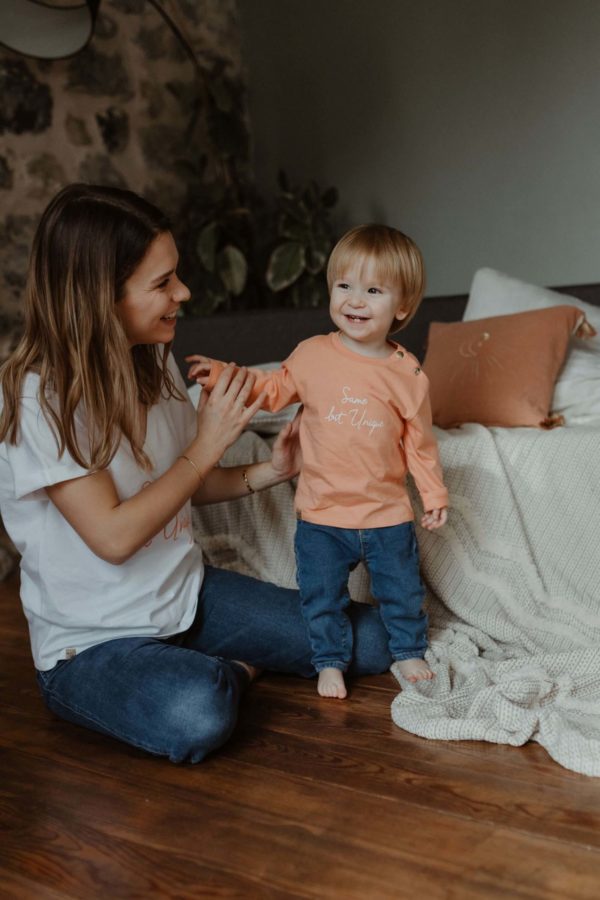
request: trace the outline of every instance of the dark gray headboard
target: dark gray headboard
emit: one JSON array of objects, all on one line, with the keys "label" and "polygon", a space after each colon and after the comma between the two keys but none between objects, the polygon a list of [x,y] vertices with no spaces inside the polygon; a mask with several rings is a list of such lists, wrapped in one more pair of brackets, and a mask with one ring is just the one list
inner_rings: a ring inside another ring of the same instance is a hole
[{"label": "dark gray headboard", "polygon": [[[252,365],[286,358],[298,342],[318,333],[326,333],[333,328],[326,308],[303,310],[268,310],[251,313],[234,313],[217,315],[206,318],[184,318],[178,321],[174,352],[182,371],[186,372],[185,355],[196,352],[218,359],[232,360],[241,364]],[[424,298],[415,317],[407,327],[395,335],[396,339],[419,358],[423,358],[426,345],[429,324],[434,321],[449,322],[461,319],[468,298],[467,294]],[[600,284],[557,287],[552,289],[575,297],[600,307]]]}]

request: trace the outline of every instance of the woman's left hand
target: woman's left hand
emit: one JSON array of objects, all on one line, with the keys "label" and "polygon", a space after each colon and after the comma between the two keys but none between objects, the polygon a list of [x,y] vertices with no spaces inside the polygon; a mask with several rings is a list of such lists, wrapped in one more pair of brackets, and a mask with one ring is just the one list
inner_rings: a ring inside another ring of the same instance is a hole
[{"label": "woman's left hand", "polygon": [[299,440],[299,430],[302,408],[301,406],[292,422],[288,423],[279,433],[273,447],[271,462],[274,472],[284,480],[289,480],[299,473],[302,465],[302,457]]}]

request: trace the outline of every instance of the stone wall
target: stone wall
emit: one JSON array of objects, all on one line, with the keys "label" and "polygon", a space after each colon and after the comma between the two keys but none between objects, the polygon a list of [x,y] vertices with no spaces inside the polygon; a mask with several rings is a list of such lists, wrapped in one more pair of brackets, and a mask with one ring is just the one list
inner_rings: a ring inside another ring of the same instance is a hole
[{"label": "stone wall", "polygon": [[131,188],[159,205],[176,223],[189,200],[190,184],[200,175],[204,180],[218,177],[220,161],[206,121],[210,113],[206,88],[215,72],[234,80],[242,78],[236,0],[161,0],[162,4],[194,52],[196,65],[171,29],[148,0],[102,0],[94,36],[87,48],[71,58],[58,61],[37,61],[0,48],[0,361],[8,353],[18,330],[30,243],[39,215],[56,191],[69,182],[84,181]]},{"label": "stone wall", "polygon": [[[211,182],[222,176],[223,162],[209,128],[210,92],[242,81],[236,0],[161,0],[162,5],[184,37],[194,55],[195,63],[169,26],[147,0],[102,0],[94,36],[87,48],[70,59],[48,62],[26,58],[0,47],[0,363],[7,357],[21,331],[21,306],[31,241],[38,218],[51,197],[63,186],[75,180],[131,188],[159,205],[182,228],[186,228],[184,210],[199,197],[198,182]],[[14,568],[18,557],[0,521],[0,581]],[[237,164],[243,164],[248,145],[241,141],[236,149]],[[244,123],[238,123],[237,134],[245,135]]]}]

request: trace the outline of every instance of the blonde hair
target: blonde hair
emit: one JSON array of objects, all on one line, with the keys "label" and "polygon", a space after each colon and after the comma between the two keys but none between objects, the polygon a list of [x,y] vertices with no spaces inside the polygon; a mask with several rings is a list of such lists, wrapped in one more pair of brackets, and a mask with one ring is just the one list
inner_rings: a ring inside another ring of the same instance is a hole
[{"label": "blonde hair", "polygon": [[[123,298],[126,284],[157,236],[170,230],[168,219],[154,206],[130,191],[75,183],[59,191],[43,213],[33,241],[25,297],[25,330],[17,347],[0,370],[0,380],[4,403],[0,418],[0,441],[18,442],[20,403],[23,383],[28,371],[39,374],[39,402],[44,415],[55,435],[59,456],[66,450],[81,467],[97,470],[107,467],[124,437],[129,443],[136,461],[147,469],[151,464],[144,451],[139,405],[148,407],[156,403],[162,394],[184,400],[166,366],[170,346],[139,345],[131,349],[117,313],[117,303]],[[83,411],[85,421],[84,434],[79,420]]]},{"label": "blonde hair", "polygon": [[396,319],[395,331],[405,327],[415,314],[422,299],[425,288],[425,272],[422,254],[414,241],[397,229],[388,226],[376,224],[368,224],[353,228],[344,235],[335,246],[330,256],[327,268],[327,280],[330,293],[333,283],[361,259],[363,265],[372,260],[376,265],[380,279],[400,291],[403,309],[406,315],[402,320]]}]

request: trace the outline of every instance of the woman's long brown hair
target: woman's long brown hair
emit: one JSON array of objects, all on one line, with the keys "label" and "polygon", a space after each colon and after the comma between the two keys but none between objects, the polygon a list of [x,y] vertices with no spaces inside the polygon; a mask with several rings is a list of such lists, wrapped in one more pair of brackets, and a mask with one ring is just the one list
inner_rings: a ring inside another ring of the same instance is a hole
[{"label": "woman's long brown hair", "polygon": [[95,470],[107,467],[123,438],[129,443],[137,462],[147,468],[150,462],[143,450],[144,436],[140,421],[140,406],[149,407],[159,400],[161,393],[183,399],[166,367],[170,345],[140,345],[131,350],[117,312],[117,303],[123,298],[125,285],[158,235],[170,230],[169,222],[157,208],[130,191],[75,183],[59,192],[44,211],[34,237],[25,296],[25,329],[18,346],[0,370],[3,406],[0,416],[0,439],[15,444],[19,441],[19,412],[24,380],[29,371],[39,374],[39,404],[56,437],[59,456],[66,450],[79,465]]}]

